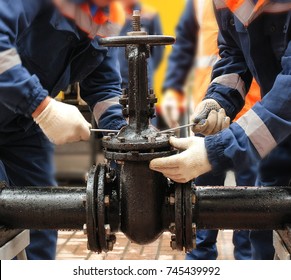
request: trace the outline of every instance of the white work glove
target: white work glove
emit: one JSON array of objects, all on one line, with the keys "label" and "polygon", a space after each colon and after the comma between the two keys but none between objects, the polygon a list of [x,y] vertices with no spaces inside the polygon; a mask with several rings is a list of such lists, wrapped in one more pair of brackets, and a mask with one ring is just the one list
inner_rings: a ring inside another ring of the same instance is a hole
[{"label": "white work glove", "polygon": [[165,122],[170,128],[174,128],[180,125],[178,121],[179,121],[181,113],[185,110],[185,97],[176,91],[171,89],[168,89],[163,95],[161,103],[161,114]]},{"label": "white work glove", "polygon": [[150,162],[150,169],[163,173],[164,176],[171,179],[176,182],[181,183],[185,183],[211,170],[211,166],[208,160],[206,148],[205,147],[204,138],[193,136],[195,137],[183,138],[178,139],[174,137],[170,137],[170,144],[177,149],[186,150],[179,154],[167,157],[154,159]]},{"label": "white work glove", "polygon": [[75,106],[66,104],[52,99],[44,109],[38,116],[34,117],[34,121],[38,124],[44,133],[49,139],[52,142],[59,145],[72,142],[76,142],[82,140],[88,140],[90,137],[90,132],[91,124],[87,122],[80,112]]},{"label": "white work glove", "polygon": [[194,133],[199,133],[205,135],[210,135],[215,134],[220,131],[224,129],[229,127],[230,123],[230,118],[226,114],[224,109],[213,99],[207,99],[199,103],[194,111],[194,113],[191,118],[196,125],[191,128]]}]

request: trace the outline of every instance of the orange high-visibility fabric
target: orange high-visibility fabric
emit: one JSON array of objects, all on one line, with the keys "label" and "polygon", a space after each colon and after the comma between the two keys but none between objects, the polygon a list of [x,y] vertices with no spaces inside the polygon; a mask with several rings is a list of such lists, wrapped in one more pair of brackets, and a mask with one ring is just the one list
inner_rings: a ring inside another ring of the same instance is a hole
[{"label": "orange high-visibility fabric", "polygon": [[[103,9],[98,9],[97,13],[94,15],[93,20],[95,23],[100,25],[104,24],[108,21],[123,26],[125,22],[125,14],[122,5],[118,1],[114,1],[110,3],[109,8],[109,14],[107,15],[101,10]],[[89,4],[85,4],[87,3],[81,5],[82,10],[86,12],[89,15],[91,15]]]},{"label": "orange high-visibility fabric", "polygon": [[253,3],[255,2],[251,0],[225,0],[225,4],[242,22],[246,26],[253,20],[262,12],[264,7],[271,1],[268,0],[258,0],[257,3]]},{"label": "orange high-visibility fabric", "polygon": [[[197,61],[197,65],[194,70],[193,97],[193,101],[195,105],[201,102],[205,95],[207,91],[209,85],[211,81],[211,76],[214,59],[210,59],[215,57],[216,55],[219,60],[219,54],[217,43],[218,32],[218,28],[211,0],[193,0],[194,2],[195,11],[200,27],[198,42],[198,47],[196,61]],[[261,99],[260,94],[260,89],[258,85],[254,79],[251,87],[248,94],[247,94],[244,107],[239,114],[240,116],[251,108],[255,103]],[[198,2],[203,3],[203,9],[201,10]],[[199,63],[201,59],[203,63]],[[209,63],[207,66],[207,61]]]},{"label": "orange high-visibility fabric", "polygon": [[245,100],[245,104],[241,111],[239,112],[234,120],[235,121],[248,111],[248,110],[252,108],[255,103],[261,100],[260,88],[258,84],[254,79],[248,94],[247,95]]},{"label": "orange high-visibility fabric", "polygon": [[[247,1],[252,1],[250,0],[225,0],[225,3],[228,8],[233,12],[234,12],[238,9]],[[256,11],[260,9],[265,3],[270,2],[266,0],[258,0],[255,6],[254,11]]]},{"label": "orange high-visibility fabric", "polygon": [[[157,15],[157,10],[151,6],[143,3],[140,5],[141,13],[141,18],[144,19],[152,19],[153,17]],[[125,8],[126,16],[130,19],[132,19],[132,15],[133,11],[132,7],[127,7]]]},{"label": "orange high-visibility fabric", "polygon": [[232,11],[234,11],[238,9],[245,1],[246,0],[226,0],[226,4],[228,8]]},{"label": "orange high-visibility fabric", "polygon": [[258,1],[255,7],[255,11],[259,10],[264,4],[268,2],[269,1],[263,0],[258,0]]},{"label": "orange high-visibility fabric", "polygon": [[110,9],[109,20],[114,23],[118,24],[121,26],[123,26],[125,23],[126,15],[125,17],[125,12],[120,2],[119,1],[115,1],[110,4]]},{"label": "orange high-visibility fabric", "polygon": [[194,0],[194,5],[196,17],[199,23],[198,44],[196,59],[196,65],[194,69],[193,98],[194,104],[198,104],[204,97],[207,91],[210,82],[211,76],[212,68],[214,64],[210,57],[215,57],[219,58],[217,44],[218,28],[211,0]]}]

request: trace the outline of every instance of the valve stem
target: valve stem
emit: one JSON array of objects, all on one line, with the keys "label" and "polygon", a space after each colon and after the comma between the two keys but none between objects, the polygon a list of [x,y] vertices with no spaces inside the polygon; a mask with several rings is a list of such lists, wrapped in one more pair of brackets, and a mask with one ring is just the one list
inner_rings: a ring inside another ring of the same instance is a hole
[{"label": "valve stem", "polygon": [[134,10],[133,13],[133,22],[132,20],[133,31],[136,32],[141,31],[141,24],[140,11],[138,10]]}]

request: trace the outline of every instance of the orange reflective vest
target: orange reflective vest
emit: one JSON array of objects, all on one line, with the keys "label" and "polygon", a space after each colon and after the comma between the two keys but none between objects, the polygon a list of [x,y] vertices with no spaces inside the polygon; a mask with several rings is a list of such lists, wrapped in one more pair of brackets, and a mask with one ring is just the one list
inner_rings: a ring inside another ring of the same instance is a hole
[{"label": "orange reflective vest", "polygon": [[[194,104],[198,104],[204,97],[206,93],[211,80],[212,67],[219,59],[219,51],[217,46],[218,28],[216,20],[212,3],[212,0],[193,0],[196,15],[200,28],[198,42],[198,46],[196,59],[194,71],[193,98]],[[260,98],[260,90],[258,85],[254,80],[245,101],[245,106],[238,115],[237,118],[250,109]]]},{"label": "orange reflective vest", "polygon": [[[111,2],[108,8],[109,11],[108,14],[102,9],[98,9],[96,13],[93,17],[93,21],[97,24],[101,25],[106,23],[109,22],[112,24],[117,24],[115,25],[123,26],[123,25],[125,21],[125,14],[121,5],[122,4],[117,1],[112,1],[114,2]],[[81,5],[82,10],[86,12],[89,16],[91,14],[89,4],[86,3]]]},{"label": "orange reflective vest", "polygon": [[265,12],[268,13],[289,11],[291,9],[291,5],[290,1],[286,2],[273,0],[259,0],[255,1],[251,0],[214,0],[215,5],[218,9],[223,8],[229,8],[236,16],[245,26],[249,25],[256,17]]},{"label": "orange reflective vest", "polygon": [[199,26],[198,41],[198,45],[194,71],[193,100],[196,105],[201,102],[205,95],[208,87],[210,83],[211,79],[212,68],[219,58],[217,43],[218,32],[218,28],[211,0],[194,0],[194,5],[195,13]]},{"label": "orange reflective vest", "polygon": [[[104,9],[98,9],[95,15],[93,17],[92,15],[93,22],[100,26],[104,26],[106,30],[105,34],[101,34],[102,36],[106,35],[106,37],[109,36],[114,36],[119,35],[120,32],[125,22],[125,13],[121,4],[119,1],[114,1],[109,4],[108,11],[108,13],[105,12]],[[91,15],[90,8],[89,4],[85,3],[81,5],[82,10],[88,15]]]},{"label": "orange reflective vest", "polygon": [[86,4],[76,4],[68,0],[54,0],[54,3],[58,8],[63,15],[74,20],[78,27],[82,30],[88,34],[88,37],[93,38],[96,36],[105,37],[118,35],[120,33],[121,29],[125,22],[125,13],[123,9],[121,4],[117,1],[111,2],[108,8],[109,12],[107,14],[104,9],[98,9],[95,15],[92,17],[89,5],[85,3]]}]

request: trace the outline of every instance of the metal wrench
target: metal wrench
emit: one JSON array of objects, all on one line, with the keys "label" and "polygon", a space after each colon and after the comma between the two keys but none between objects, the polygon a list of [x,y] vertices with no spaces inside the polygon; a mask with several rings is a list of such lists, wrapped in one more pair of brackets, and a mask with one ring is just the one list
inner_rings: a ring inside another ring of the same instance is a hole
[{"label": "metal wrench", "polygon": [[[169,132],[175,131],[180,129],[189,127],[194,126],[197,124],[195,123],[190,123],[192,124],[188,124],[180,126],[173,128],[160,131],[155,132],[158,134],[161,134]],[[101,129],[90,129],[90,131],[95,132],[104,132],[113,133],[117,133],[121,130],[117,130]]]},{"label": "metal wrench", "polygon": [[103,129],[90,129],[91,132],[104,132],[113,133],[117,133],[121,130],[117,130]]}]

